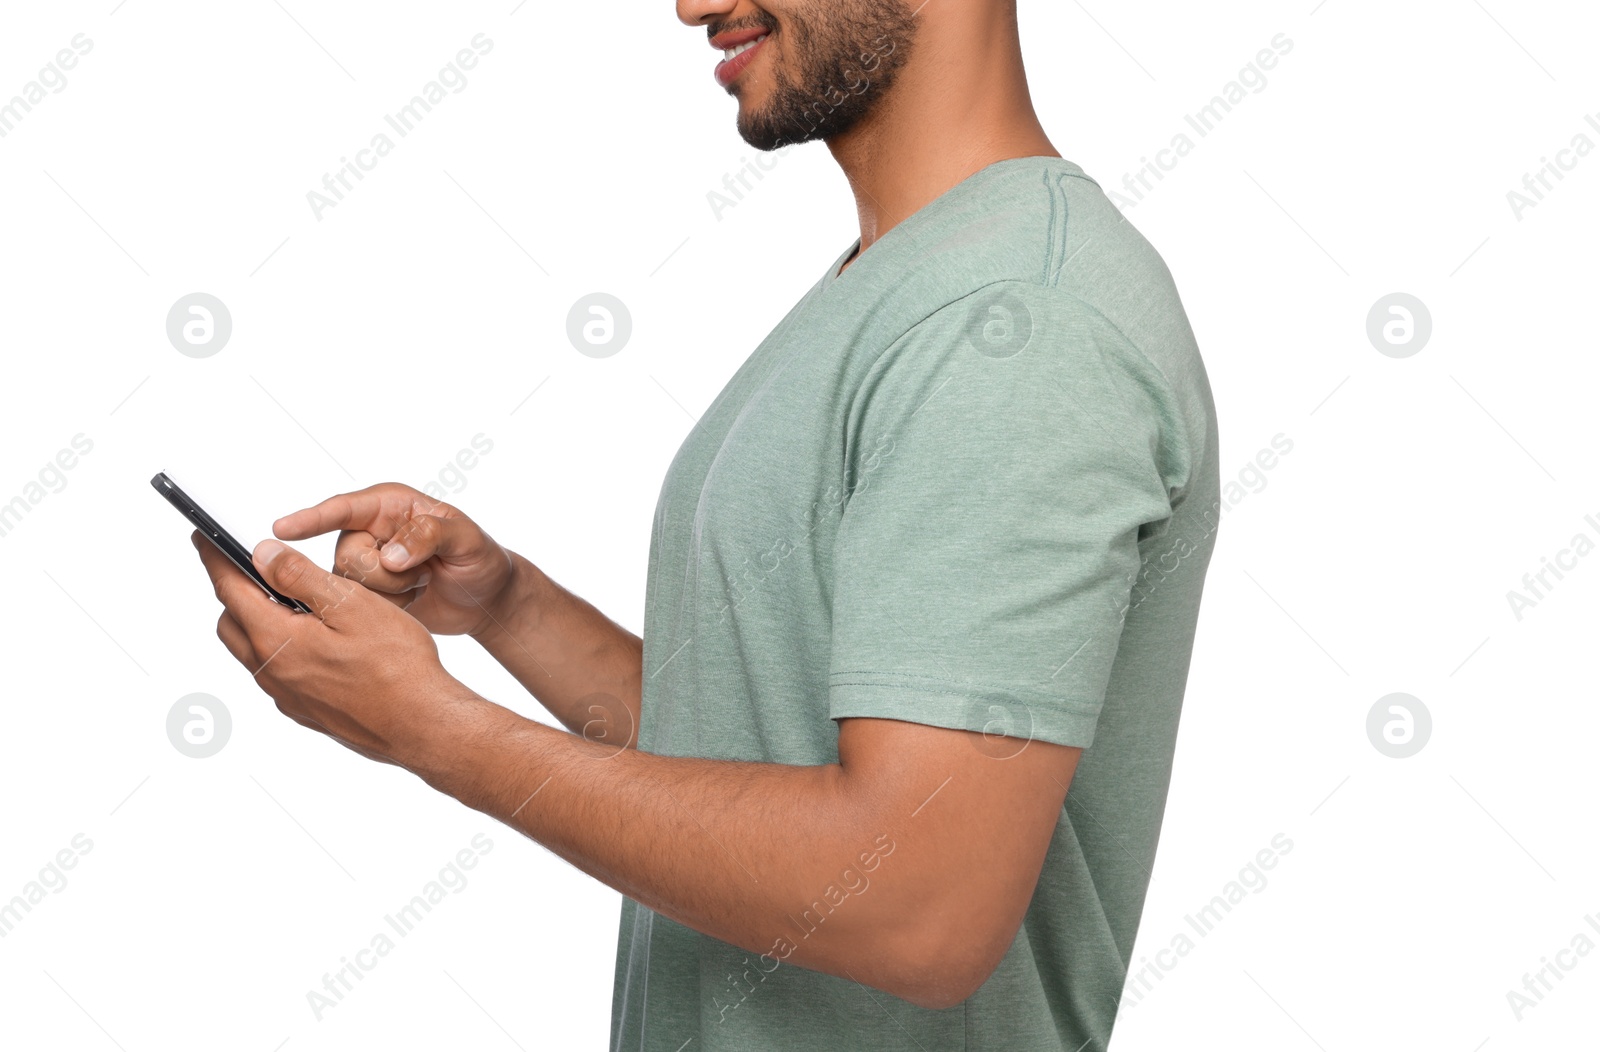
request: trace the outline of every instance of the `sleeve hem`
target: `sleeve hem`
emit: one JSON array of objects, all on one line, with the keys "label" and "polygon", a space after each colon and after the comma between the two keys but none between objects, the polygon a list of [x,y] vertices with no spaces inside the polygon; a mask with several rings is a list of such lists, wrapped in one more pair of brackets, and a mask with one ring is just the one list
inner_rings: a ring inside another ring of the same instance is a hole
[{"label": "sleeve hem", "polygon": [[851,717],[882,718],[982,733],[988,736],[1044,741],[1064,746],[1081,747],[1091,746],[1103,698],[1075,698],[957,684],[949,681],[894,674],[853,672],[831,674],[829,688],[829,716],[834,720]]}]

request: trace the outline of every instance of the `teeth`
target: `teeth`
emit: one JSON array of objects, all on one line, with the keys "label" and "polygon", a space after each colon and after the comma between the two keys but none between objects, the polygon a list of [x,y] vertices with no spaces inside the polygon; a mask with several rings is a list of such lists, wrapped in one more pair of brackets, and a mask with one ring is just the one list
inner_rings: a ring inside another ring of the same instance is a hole
[{"label": "teeth", "polygon": [[754,47],[766,39],[766,34],[733,48],[725,50],[725,60],[729,61]]}]

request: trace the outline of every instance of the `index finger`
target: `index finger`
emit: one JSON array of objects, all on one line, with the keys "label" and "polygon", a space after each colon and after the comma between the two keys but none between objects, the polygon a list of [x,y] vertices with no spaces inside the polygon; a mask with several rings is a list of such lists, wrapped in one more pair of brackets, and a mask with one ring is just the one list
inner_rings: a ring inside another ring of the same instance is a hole
[{"label": "index finger", "polygon": [[294,512],[274,521],[273,534],[281,540],[300,540],[338,530],[363,530],[385,540],[409,519],[413,501],[423,496],[418,492],[400,483],[382,483],[359,491],[333,496],[311,507]]}]

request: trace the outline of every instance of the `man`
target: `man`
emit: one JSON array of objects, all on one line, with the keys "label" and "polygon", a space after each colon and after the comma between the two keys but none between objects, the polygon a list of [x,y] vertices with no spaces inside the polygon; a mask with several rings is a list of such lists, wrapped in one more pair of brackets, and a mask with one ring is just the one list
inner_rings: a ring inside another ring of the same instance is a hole
[{"label": "man", "polygon": [[[511,825],[625,895],[612,1008],[615,1049],[1102,1050],[1111,1032],[1154,859],[1201,591],[1218,515],[1217,436],[1205,373],[1169,273],[1087,176],[1048,142],[1028,100],[1013,1],[678,0],[678,16],[726,53],[715,77],[738,101],[740,134],[760,148],[822,138],[857,195],[861,234],[745,362],[684,441],[662,486],[652,538],[642,641],[499,545],[461,512],[394,483],[332,498],[274,524],[284,540],[341,530],[335,575],[271,540],[254,557],[275,588],[310,603],[318,617],[290,614],[195,539],[226,608],[217,632],[289,716]],[[470,633],[575,735],[527,720],[474,694],[441,668],[430,634]]]}]

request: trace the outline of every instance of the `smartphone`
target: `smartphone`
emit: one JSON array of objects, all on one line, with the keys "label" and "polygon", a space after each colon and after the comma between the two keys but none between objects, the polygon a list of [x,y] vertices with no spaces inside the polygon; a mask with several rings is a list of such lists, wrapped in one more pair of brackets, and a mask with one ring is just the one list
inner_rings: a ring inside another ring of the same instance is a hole
[{"label": "smartphone", "polygon": [[258,584],[273,600],[298,612],[313,613],[312,609],[305,603],[284,595],[272,588],[253,564],[251,553],[162,471],[151,479],[152,486],[160,493],[224,555],[237,567]]}]

